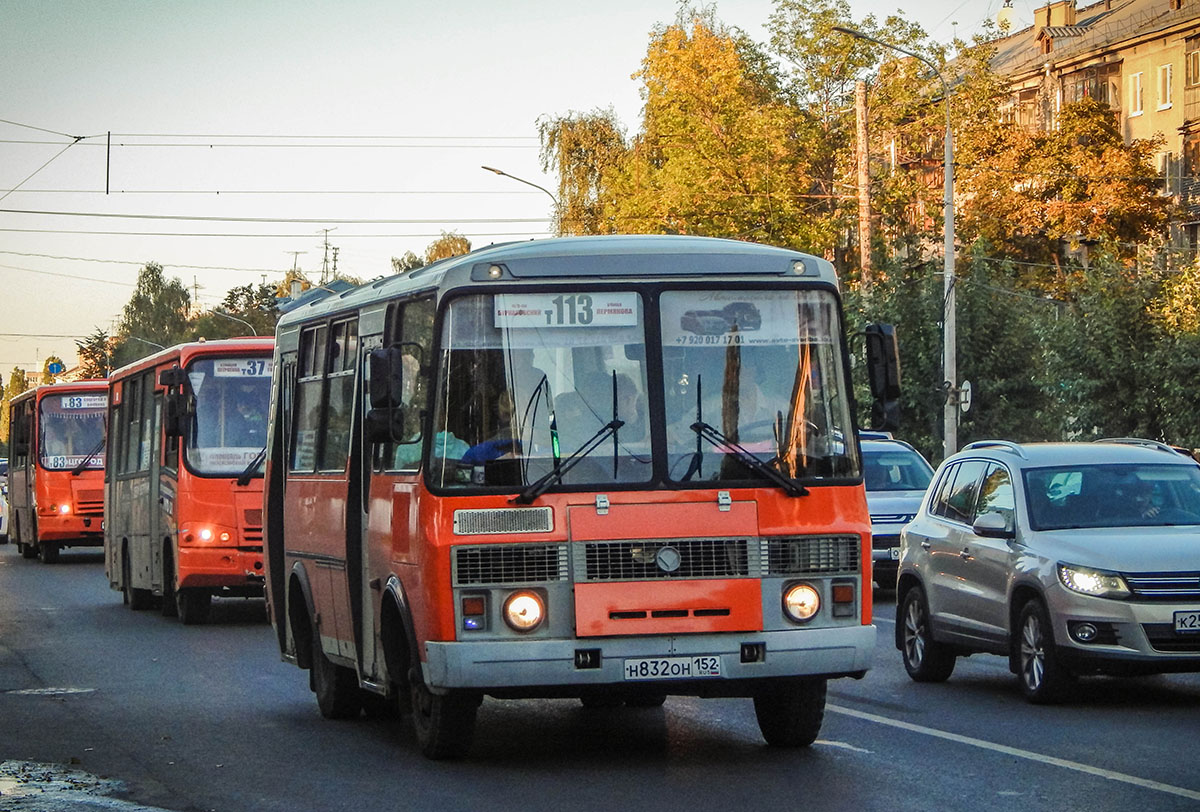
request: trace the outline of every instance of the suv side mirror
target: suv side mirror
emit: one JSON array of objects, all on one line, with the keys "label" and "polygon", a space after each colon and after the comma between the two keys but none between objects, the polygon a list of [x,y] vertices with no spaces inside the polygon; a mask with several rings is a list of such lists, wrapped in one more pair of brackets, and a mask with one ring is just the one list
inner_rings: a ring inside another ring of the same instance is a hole
[{"label": "suv side mirror", "polygon": [[1011,527],[1009,518],[998,512],[990,512],[978,516],[973,523],[972,530],[976,535],[987,538],[1010,539],[1015,538],[1015,530]]},{"label": "suv side mirror", "polygon": [[873,400],[871,415],[872,429],[891,432],[899,429],[900,417],[899,399],[901,392],[900,364],[895,326],[888,324],[870,324],[865,329],[868,380]]}]

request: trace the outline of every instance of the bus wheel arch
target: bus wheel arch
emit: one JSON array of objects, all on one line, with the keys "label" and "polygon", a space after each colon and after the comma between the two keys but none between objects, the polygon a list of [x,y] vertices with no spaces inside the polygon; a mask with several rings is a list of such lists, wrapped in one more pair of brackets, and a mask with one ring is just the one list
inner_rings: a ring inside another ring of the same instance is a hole
[{"label": "bus wheel arch", "polygon": [[285,598],[289,632],[297,663],[301,669],[310,669],[312,665],[313,617],[313,603],[303,568],[298,564],[289,577]]},{"label": "bus wheel arch", "polygon": [[123,537],[121,547],[121,564],[123,601],[132,611],[140,611],[149,607],[151,599],[151,594],[149,590],[132,587],[132,568],[129,550],[129,539]]},{"label": "bus wheel arch", "polygon": [[176,576],[174,545],[171,539],[165,537],[163,541],[162,554],[162,593],[161,614],[165,617],[178,617],[178,607],[175,588]]},{"label": "bus wheel arch", "polygon": [[406,707],[409,700],[410,683],[409,676],[414,654],[417,650],[412,620],[402,586],[394,576],[383,593],[380,622],[380,636],[389,680],[399,694],[401,707]]}]

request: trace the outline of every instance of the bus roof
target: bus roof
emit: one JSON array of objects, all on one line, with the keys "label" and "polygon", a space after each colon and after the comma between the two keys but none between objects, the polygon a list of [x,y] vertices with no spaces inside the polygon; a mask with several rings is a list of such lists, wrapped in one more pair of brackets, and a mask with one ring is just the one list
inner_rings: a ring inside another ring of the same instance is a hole
[{"label": "bus roof", "polygon": [[[561,281],[568,278],[612,279],[681,278],[719,274],[729,278],[785,276],[837,285],[832,265],[822,258],[788,249],[728,239],[671,235],[602,235],[558,238],[496,244],[427,265],[412,272],[384,277],[345,291],[334,291],[287,311],[280,319],[280,327],[413,292],[488,281],[487,269],[498,265],[501,280],[537,282]],[[563,274],[561,260],[572,259],[571,273]]]},{"label": "bus roof", "polygon": [[108,385],[107,380],[103,379],[85,379],[77,381],[61,382],[50,384],[42,384],[12,397],[12,404],[29,398],[36,397],[40,400],[44,395],[60,392],[102,390],[106,390]]},{"label": "bus roof", "polygon": [[157,366],[167,361],[176,360],[182,365],[186,365],[193,357],[200,355],[227,355],[239,352],[272,352],[274,347],[274,338],[270,336],[264,337],[249,337],[188,342],[175,345],[126,365],[110,373],[109,380],[117,379],[142,370]]}]

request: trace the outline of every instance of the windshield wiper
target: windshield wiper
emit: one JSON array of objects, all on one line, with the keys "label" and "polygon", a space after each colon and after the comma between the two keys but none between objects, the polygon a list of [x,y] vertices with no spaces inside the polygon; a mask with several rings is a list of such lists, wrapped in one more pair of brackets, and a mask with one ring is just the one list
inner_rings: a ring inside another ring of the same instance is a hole
[{"label": "windshield wiper", "polygon": [[550,487],[558,482],[580,461],[601,445],[608,437],[615,434],[620,427],[624,425],[624,420],[614,419],[597,430],[595,435],[587,441],[558,466],[532,483],[519,494],[510,501],[520,504],[528,504],[544,493]]},{"label": "windshield wiper", "polygon": [[702,421],[697,421],[690,426],[691,430],[717,448],[732,452],[736,458],[749,468],[777,485],[789,495],[794,497],[803,496],[809,493],[807,488],[773,468],[765,461],[738,443],[729,439],[714,427]]},{"label": "windshield wiper", "polygon": [[92,460],[104,447],[106,439],[102,438],[90,452],[86,455],[84,459],[71,470],[71,476],[77,476],[82,472]]},{"label": "windshield wiper", "polygon": [[262,463],[265,458],[267,449],[265,445],[255,456],[249,464],[235,480],[236,484],[240,486],[246,486],[253,477],[255,469]]}]

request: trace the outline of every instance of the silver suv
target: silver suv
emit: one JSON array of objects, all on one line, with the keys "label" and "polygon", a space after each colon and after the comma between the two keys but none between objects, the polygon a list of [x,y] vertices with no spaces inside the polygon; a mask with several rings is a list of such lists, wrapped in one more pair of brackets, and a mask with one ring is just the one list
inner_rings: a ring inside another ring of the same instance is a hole
[{"label": "silver suv", "polygon": [[1200,465],[1162,443],[1124,439],[1090,443],[1026,444],[992,441],[972,443],[942,463],[915,519],[901,531],[896,642],[909,675],[916,681],[944,681],[952,674],[956,657],[981,652],[1006,655],[1027,699],[1038,704],[1062,699],[1077,675],[1092,673],[1135,674],[1200,671]]}]

